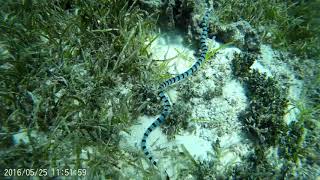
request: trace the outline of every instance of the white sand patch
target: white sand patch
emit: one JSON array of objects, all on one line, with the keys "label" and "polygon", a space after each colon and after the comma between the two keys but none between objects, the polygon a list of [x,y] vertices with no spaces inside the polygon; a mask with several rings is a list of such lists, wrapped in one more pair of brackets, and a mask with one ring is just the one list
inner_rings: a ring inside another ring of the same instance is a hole
[{"label": "white sand patch", "polygon": [[169,100],[171,104],[175,103],[177,101],[178,97],[178,91],[174,89],[169,89],[166,94],[169,96]]},{"label": "white sand patch", "polygon": [[213,151],[212,147],[211,142],[193,134],[186,134],[184,135],[177,135],[175,140],[171,143],[177,145],[183,145],[194,159],[207,160],[213,159],[212,158],[208,156],[208,153]]},{"label": "white sand patch", "polygon": [[169,36],[163,35],[165,36],[161,36],[155,40],[152,44],[150,48],[150,50],[152,53],[151,59],[156,60],[169,60],[168,67],[168,72],[172,74],[179,74],[189,69],[189,68],[193,63],[194,56],[193,58],[194,51],[189,48],[182,45],[183,40],[181,35],[175,35]]},{"label": "white sand patch", "polygon": [[253,69],[255,69],[259,71],[257,72],[264,73],[268,76],[266,77],[272,77],[272,74],[269,69],[266,69],[259,61],[255,61],[251,67]]},{"label": "white sand patch", "polygon": [[226,100],[231,107],[232,105],[232,109],[238,112],[244,110],[247,104],[247,98],[245,95],[245,91],[239,81],[235,80],[229,80],[223,88],[223,96],[222,98]]},{"label": "white sand patch", "polygon": [[261,45],[261,50],[262,58],[255,61],[251,67],[252,69],[256,69],[257,70],[261,73],[267,73],[265,74],[269,77],[272,77],[272,73],[269,65],[268,67],[267,65],[272,63],[273,61],[274,51],[268,46]]},{"label": "white sand patch", "polygon": [[13,140],[14,144],[21,144],[19,143],[28,144],[30,142],[29,138],[27,134],[27,133],[26,129],[24,132],[24,130],[20,130],[20,132],[16,134],[13,135]]},{"label": "white sand patch", "polygon": [[215,59],[212,59],[212,61],[217,62],[224,63],[230,65],[231,62],[234,57],[235,52],[236,53],[240,53],[241,51],[241,50],[235,47],[231,47],[233,46],[229,47],[219,50]]},{"label": "white sand patch", "polygon": [[220,138],[220,147],[224,149],[229,148],[233,146],[238,144],[243,143],[243,139],[238,132],[231,132],[228,134],[226,134],[221,137]]}]

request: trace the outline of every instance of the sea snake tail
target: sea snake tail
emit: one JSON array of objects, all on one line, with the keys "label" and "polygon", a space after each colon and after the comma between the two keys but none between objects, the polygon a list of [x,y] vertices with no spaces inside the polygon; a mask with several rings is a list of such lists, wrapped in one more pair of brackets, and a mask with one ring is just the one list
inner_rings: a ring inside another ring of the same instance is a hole
[{"label": "sea snake tail", "polygon": [[[208,48],[205,42],[207,37],[208,31],[207,23],[210,11],[212,10],[208,9],[207,10],[205,14],[201,23],[202,31],[200,38],[200,46],[201,52],[200,56],[190,69],[181,74],[167,80],[162,83],[161,84],[159,88],[159,94],[158,94],[163,104],[163,110],[159,117],[149,126],[143,135],[143,137],[141,143],[141,147],[144,153],[153,165],[157,166],[157,163],[146,146],[146,142],[148,137],[154,129],[162,124],[170,114],[171,106],[169,99],[165,94],[163,90],[165,88],[174,83],[186,78],[191,75],[198,70],[200,66],[205,59],[206,51],[207,53]],[[167,177],[169,177],[168,175],[167,173]]]},{"label": "sea snake tail", "polygon": [[205,14],[201,23],[202,28],[202,32],[200,36],[200,46],[201,52],[200,56],[190,69],[189,69],[183,73],[176,76],[167,80],[160,84],[160,85],[159,89],[163,89],[169,86],[174,83],[182,80],[186,78],[191,75],[198,70],[200,66],[203,62],[205,60],[205,56],[207,52],[208,48],[206,44],[206,40],[208,33],[208,24],[207,24],[209,16],[210,10],[208,8]]},{"label": "sea snake tail", "polygon": [[159,97],[160,97],[163,103],[163,110],[159,117],[148,127],[144,134],[141,142],[141,146],[143,151],[146,156],[151,162],[153,164],[154,164],[156,167],[157,163],[153,158],[150,152],[147,150],[146,145],[146,141],[151,132],[157,127],[161,125],[159,124],[162,124],[168,116],[170,112],[171,106],[169,100],[169,98],[165,95],[163,91],[160,91],[159,93]]}]

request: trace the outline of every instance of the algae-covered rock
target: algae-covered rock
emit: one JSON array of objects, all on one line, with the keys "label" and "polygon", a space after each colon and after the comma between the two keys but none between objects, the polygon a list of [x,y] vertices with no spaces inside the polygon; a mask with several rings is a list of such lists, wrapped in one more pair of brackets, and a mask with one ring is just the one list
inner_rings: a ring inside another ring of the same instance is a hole
[{"label": "algae-covered rock", "polygon": [[260,49],[260,44],[261,44],[259,36],[254,28],[246,21],[239,21],[234,23],[228,24],[222,24],[218,23],[212,27],[212,31],[218,40],[220,40],[225,43],[229,42],[233,42],[236,46],[245,51],[250,52],[255,52],[259,53]]}]

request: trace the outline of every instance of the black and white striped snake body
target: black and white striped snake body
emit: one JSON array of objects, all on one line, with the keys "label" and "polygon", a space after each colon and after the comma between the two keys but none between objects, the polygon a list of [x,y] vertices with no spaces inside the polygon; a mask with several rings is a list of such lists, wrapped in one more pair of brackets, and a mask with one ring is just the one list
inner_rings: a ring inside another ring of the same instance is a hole
[{"label": "black and white striped snake body", "polygon": [[163,110],[159,117],[148,127],[143,136],[141,143],[141,147],[144,153],[153,165],[157,166],[157,162],[156,162],[148,149],[147,150],[146,143],[147,139],[150,134],[154,129],[162,124],[170,114],[171,106],[169,99],[165,94],[163,90],[172,84],[182,80],[190,76],[199,69],[201,64],[204,62],[205,58],[208,48],[205,42],[208,34],[208,27],[207,22],[209,17],[210,9],[207,9],[206,13],[205,14],[201,23],[202,31],[200,38],[200,46],[201,52],[200,56],[190,69],[189,69],[183,73],[176,76],[167,80],[160,84],[159,90],[158,94],[163,104]]},{"label": "black and white striped snake body", "polygon": [[153,158],[149,151],[147,150],[146,145],[146,141],[151,132],[157,127],[161,125],[165,120],[168,116],[170,112],[171,104],[170,106],[169,98],[165,95],[163,91],[160,91],[159,93],[159,97],[160,97],[163,103],[164,108],[162,112],[158,118],[148,127],[144,134],[141,142],[141,146],[143,151],[146,156],[151,162],[152,164],[156,166],[157,164],[157,163]]}]

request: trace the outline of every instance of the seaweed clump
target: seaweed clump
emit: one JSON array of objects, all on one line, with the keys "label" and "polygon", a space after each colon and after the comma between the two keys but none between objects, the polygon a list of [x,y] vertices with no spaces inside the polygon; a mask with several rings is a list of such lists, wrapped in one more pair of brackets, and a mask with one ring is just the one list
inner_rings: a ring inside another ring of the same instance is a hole
[{"label": "seaweed clump", "polygon": [[[242,62],[242,66],[236,67],[243,70],[237,71],[241,81],[246,84],[247,94],[249,101],[249,105],[245,111],[240,114],[239,118],[242,122],[244,126],[244,129],[254,142],[254,150],[248,157],[243,165],[235,166],[230,172],[234,178],[240,178],[271,177],[269,178],[281,177],[285,174],[281,168],[274,166],[268,157],[270,154],[270,147],[275,147],[280,146],[283,141],[287,136],[289,129],[284,120],[284,117],[288,103],[286,89],[282,89],[274,79],[266,76],[266,74],[261,73],[254,69],[249,71],[249,69],[251,62],[248,63]],[[248,169],[252,169],[250,173],[247,172]],[[248,55],[244,54],[249,59]]]},{"label": "seaweed clump", "polygon": [[299,157],[306,155],[306,152],[302,146],[304,139],[305,130],[303,121],[296,121],[298,122],[293,122],[289,125],[288,129],[289,128],[287,135],[280,144],[280,154],[284,157],[290,161],[295,162],[293,163],[298,163]]},{"label": "seaweed clump", "polygon": [[164,130],[164,132],[170,137],[168,138],[172,138],[182,130],[180,129],[187,129],[189,124],[187,120],[188,119],[191,117],[190,105],[186,106],[186,104],[180,103],[176,103],[173,107],[174,111],[172,111],[169,117],[164,124],[165,125]]},{"label": "seaweed clump", "polygon": [[248,77],[249,75],[250,68],[256,59],[257,59],[258,55],[254,53],[243,52],[243,53],[236,54],[235,57],[232,62],[233,73],[235,77],[241,78]]},{"label": "seaweed clump", "polygon": [[277,84],[276,81],[269,77],[264,74],[259,73],[257,70],[253,70],[245,80],[248,90],[248,96],[250,100],[249,108],[241,117],[242,121],[244,124],[248,132],[250,132],[254,137],[258,137],[258,143],[268,146],[277,145],[279,142],[281,137],[287,133],[288,129],[283,119],[287,105],[288,101],[286,98],[285,90],[281,89]]},{"label": "seaweed clump", "polygon": [[130,99],[130,103],[132,104],[131,114],[136,118],[137,117],[141,114],[145,114],[146,115],[151,116],[157,113],[160,108],[159,103],[160,105],[159,98],[158,99],[157,96],[156,92],[147,82],[146,86],[145,84],[140,84],[132,88],[133,93]]}]

